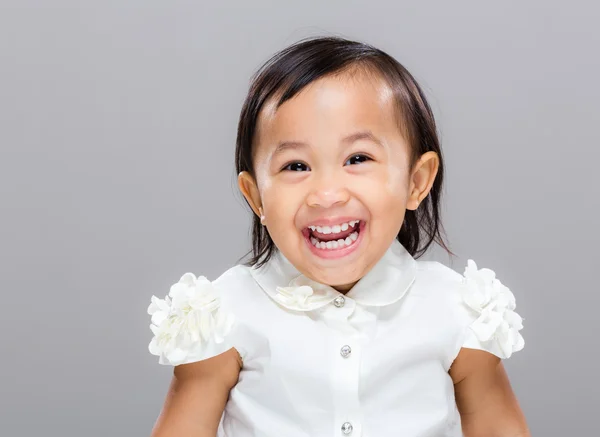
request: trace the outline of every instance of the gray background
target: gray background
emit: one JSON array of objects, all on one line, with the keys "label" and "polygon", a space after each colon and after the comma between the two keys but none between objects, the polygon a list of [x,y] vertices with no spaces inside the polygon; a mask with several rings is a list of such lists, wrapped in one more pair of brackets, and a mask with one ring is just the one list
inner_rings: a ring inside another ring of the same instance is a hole
[{"label": "gray background", "polygon": [[[598,393],[598,242],[599,186],[597,172],[600,87],[598,6],[582,2],[515,1],[491,2],[472,1],[270,2],[133,1],[1,1],[0,14],[0,289],[2,294],[0,356],[0,435],[5,436],[148,436],[161,407],[172,372],[146,351],[151,337],[146,309],[152,294],[163,296],[184,271],[193,271],[213,279],[243,256],[249,245],[249,217],[234,184],[233,152],[237,119],[251,73],[275,51],[305,36],[332,33],[373,43],[402,61],[423,85],[437,114],[447,165],[445,223],[456,258],[450,265],[461,272],[468,257],[493,270],[516,293],[519,311],[525,318],[526,348],[505,363],[534,435],[547,436],[591,435],[597,428]],[[439,250],[427,256],[449,264],[450,260]]]}]

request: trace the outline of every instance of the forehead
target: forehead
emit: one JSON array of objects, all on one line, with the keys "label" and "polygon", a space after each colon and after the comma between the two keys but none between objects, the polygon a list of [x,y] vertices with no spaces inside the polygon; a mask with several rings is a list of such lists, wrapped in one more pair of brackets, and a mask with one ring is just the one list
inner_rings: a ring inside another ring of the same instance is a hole
[{"label": "forehead", "polygon": [[346,73],[340,75],[324,77],[308,85],[298,94],[277,108],[278,96],[271,98],[262,108],[257,124],[257,154],[276,145],[280,141],[291,141],[318,142],[337,139],[361,130],[369,130],[380,136],[401,136],[393,92],[386,82],[372,74],[362,73]]}]

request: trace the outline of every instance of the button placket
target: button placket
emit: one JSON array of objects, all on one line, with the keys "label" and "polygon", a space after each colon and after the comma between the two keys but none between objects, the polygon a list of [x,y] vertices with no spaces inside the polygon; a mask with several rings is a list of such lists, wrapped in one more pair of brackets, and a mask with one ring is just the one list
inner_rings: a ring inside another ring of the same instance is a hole
[{"label": "button placket", "polygon": [[333,379],[335,414],[335,436],[342,437],[353,436],[360,436],[362,427],[361,423],[359,393],[358,391],[360,374],[361,342],[359,333],[351,333],[351,330],[345,330],[344,334],[340,334],[336,335],[338,344],[336,356],[333,363]]},{"label": "button placket", "polygon": [[[349,319],[355,311],[356,307],[356,303],[352,299],[339,295],[326,307],[323,308],[324,322],[336,332],[336,335],[351,336],[355,334],[357,330],[349,323]],[[337,299],[341,297],[343,298],[343,304],[341,304],[341,299]]]}]

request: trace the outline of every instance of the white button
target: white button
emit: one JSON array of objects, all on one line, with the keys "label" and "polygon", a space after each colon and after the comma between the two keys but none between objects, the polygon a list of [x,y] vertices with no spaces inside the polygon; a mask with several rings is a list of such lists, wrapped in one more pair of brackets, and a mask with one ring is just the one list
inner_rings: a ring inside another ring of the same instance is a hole
[{"label": "white button", "polygon": [[341,356],[345,358],[347,358],[351,353],[351,348],[349,345],[345,345],[341,348],[340,352]]},{"label": "white button", "polygon": [[333,302],[336,307],[339,308],[343,307],[345,303],[345,299],[343,296],[339,296],[335,298]]},{"label": "white button", "polygon": [[352,433],[353,429],[353,427],[351,423],[349,422],[345,422],[344,424],[343,422],[341,429],[343,434],[345,435],[349,435]]}]

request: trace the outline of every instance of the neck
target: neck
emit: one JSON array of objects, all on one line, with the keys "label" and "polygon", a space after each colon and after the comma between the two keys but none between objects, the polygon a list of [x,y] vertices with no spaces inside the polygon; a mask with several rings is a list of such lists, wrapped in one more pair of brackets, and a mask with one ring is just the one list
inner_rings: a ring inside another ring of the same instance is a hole
[{"label": "neck", "polygon": [[343,294],[346,294],[356,283],[357,282],[352,282],[354,283],[339,285],[332,285],[331,287]]}]

